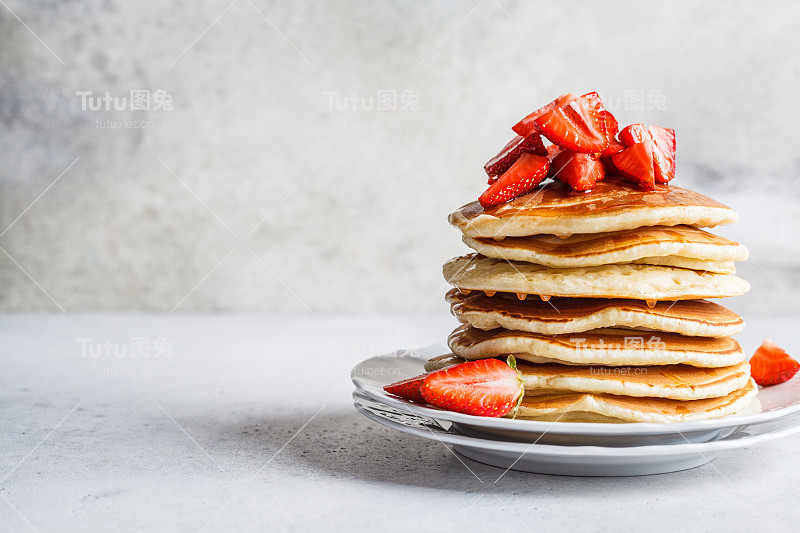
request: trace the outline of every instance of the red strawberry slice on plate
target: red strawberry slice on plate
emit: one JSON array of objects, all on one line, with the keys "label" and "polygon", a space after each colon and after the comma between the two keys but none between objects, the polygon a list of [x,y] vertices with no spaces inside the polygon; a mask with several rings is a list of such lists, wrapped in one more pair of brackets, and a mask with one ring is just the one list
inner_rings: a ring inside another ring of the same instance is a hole
[{"label": "red strawberry slice on plate", "polygon": [[556,108],[534,120],[537,130],[549,140],[563,148],[586,153],[599,153],[606,149],[613,134],[609,135],[608,130],[609,126],[617,123],[604,107],[602,101],[596,92],[591,92],[573,100],[563,107]]},{"label": "red strawberry slice on plate", "polygon": [[568,184],[574,191],[587,191],[592,189],[598,181],[602,180],[605,176],[605,170],[601,162],[594,158],[592,155],[568,150],[563,150],[551,161],[551,176],[556,179]]},{"label": "red strawberry slice on plate", "polygon": [[422,404],[426,403],[421,393],[422,384],[429,373],[421,375],[384,386],[384,390],[389,393],[400,397],[407,400]]},{"label": "red strawberry slice on plate", "polygon": [[484,168],[487,174],[490,178],[489,183],[492,183],[496,177],[501,175],[507,171],[519,157],[523,153],[532,153],[540,155],[547,155],[547,151],[539,134],[534,133],[527,137],[517,135],[496,155],[485,164]]},{"label": "red strawberry slice on plate", "polygon": [[620,141],[626,146],[631,146],[636,143],[643,143],[648,145],[652,151],[655,165],[655,182],[660,183],[666,183],[675,177],[675,165],[676,139],[674,130],[653,125],[649,126],[642,124],[632,124],[623,129],[619,135]]},{"label": "red strawberry slice on plate", "polygon": [[516,369],[513,357],[509,357],[509,363],[496,359],[483,359],[464,363],[431,373],[425,379],[422,386],[422,396],[431,405],[446,410],[479,416],[500,417],[507,414],[519,404],[524,392],[522,381]]},{"label": "red strawberry slice on plate", "polygon": [[538,118],[543,115],[548,113],[553,110],[564,106],[576,98],[575,96],[570,93],[565,93],[543,107],[531,113],[517,123],[512,129],[516,134],[523,136],[527,136],[537,131],[534,122]]},{"label": "red strawberry slice on plate", "polygon": [[479,199],[480,204],[485,208],[503,203],[528,192],[534,188],[546,178],[549,170],[549,161],[547,156],[537,155],[530,153],[522,153],[518,159],[502,176],[492,183]]},{"label": "red strawberry slice on plate", "polygon": [[620,174],[637,184],[646,189],[653,189],[655,186],[655,175],[654,168],[653,151],[649,144],[645,143],[636,143],[631,146],[618,153],[611,156],[612,163]]},{"label": "red strawberry slice on plate", "polygon": [[758,385],[767,386],[781,383],[790,380],[800,369],[800,363],[788,355],[786,351],[770,340],[766,339],[753,355],[750,360],[751,375]]}]

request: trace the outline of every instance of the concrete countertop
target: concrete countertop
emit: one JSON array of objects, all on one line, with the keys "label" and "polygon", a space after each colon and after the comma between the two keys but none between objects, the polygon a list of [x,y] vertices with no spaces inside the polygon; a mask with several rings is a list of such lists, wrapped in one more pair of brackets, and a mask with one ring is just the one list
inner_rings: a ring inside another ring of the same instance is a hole
[{"label": "concrete countertop", "polygon": [[[401,434],[365,419],[352,408],[349,370],[357,361],[380,353],[441,342],[456,323],[451,316],[382,316],[211,314],[198,315],[108,314],[104,315],[0,315],[0,421],[0,531],[317,531],[453,531],[696,530],[711,531],[794,530],[800,516],[796,500],[800,484],[800,435],[755,447],[723,453],[709,465],[685,472],[636,478],[574,478],[509,472],[495,485],[496,468],[469,462],[470,472],[440,443]],[[739,340],[750,354],[766,335],[798,355],[797,316],[778,319],[752,318]]]}]

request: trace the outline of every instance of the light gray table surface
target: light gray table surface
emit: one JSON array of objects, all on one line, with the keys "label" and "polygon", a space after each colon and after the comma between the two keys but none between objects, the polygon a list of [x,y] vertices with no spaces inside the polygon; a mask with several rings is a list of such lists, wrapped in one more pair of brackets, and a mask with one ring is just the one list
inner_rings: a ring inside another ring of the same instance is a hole
[{"label": "light gray table surface", "polygon": [[[101,314],[95,315],[0,315],[0,422],[0,531],[374,531],[559,531],[600,530],[795,531],[800,517],[800,434],[755,447],[723,453],[709,465],[679,473],[632,478],[574,478],[510,472],[494,483],[501,470],[469,461],[467,469],[443,444],[394,432],[362,417],[352,407],[349,369],[362,359],[385,352],[442,342],[456,322],[449,316],[381,316],[214,314],[197,315]],[[799,317],[751,318],[740,340],[749,354],[768,335],[797,355]]]}]

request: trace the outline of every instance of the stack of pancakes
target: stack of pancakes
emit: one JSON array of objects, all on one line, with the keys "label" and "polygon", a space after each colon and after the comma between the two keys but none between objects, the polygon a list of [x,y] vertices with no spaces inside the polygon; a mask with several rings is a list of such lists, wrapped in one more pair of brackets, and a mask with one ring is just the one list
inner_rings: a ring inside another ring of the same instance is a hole
[{"label": "stack of pancakes", "polygon": [[719,417],[742,411],[752,404],[757,391],[742,349],[732,337],[745,327],[741,317],[719,304],[704,300],[745,294],[750,286],[735,275],[734,262],[748,258],[744,246],[698,228],[733,223],[739,218],[733,210],[701,194],[674,186],[659,185],[655,190],[644,191],[617,178],[608,177],[588,193],[575,192],[562,182],[550,182],[533,192],[486,210],[475,201],[450,214],[449,221],[462,232],[464,242],[477,252],[450,260],[444,266],[444,277],[455,288],[446,295],[453,313],[462,324],[448,337],[451,354],[430,360],[428,370],[467,360],[515,355],[525,383],[525,395],[514,416],[544,420],[630,422],[676,422]]}]

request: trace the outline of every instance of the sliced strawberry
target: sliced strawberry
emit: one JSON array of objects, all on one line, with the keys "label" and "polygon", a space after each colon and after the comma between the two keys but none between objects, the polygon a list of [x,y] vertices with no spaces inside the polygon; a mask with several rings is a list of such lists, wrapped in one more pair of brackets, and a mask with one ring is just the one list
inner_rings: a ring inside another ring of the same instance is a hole
[{"label": "sliced strawberry", "polygon": [[534,121],[541,116],[553,110],[564,106],[576,98],[572,93],[567,93],[562,95],[543,107],[531,113],[517,123],[512,129],[517,135],[526,136],[536,132]]},{"label": "sliced strawberry", "polygon": [[558,145],[552,144],[546,147],[548,157],[551,163],[551,166],[553,160],[562,150]]},{"label": "sliced strawberry", "polygon": [[601,154],[599,160],[603,166],[606,175],[620,175],[619,171],[614,164],[611,157],[625,149],[625,145],[613,138],[609,141],[609,145]]},{"label": "sliced strawberry", "polygon": [[599,160],[603,166],[605,171],[605,175],[610,176],[620,176],[621,172],[617,169],[613,162],[611,155],[601,155]]},{"label": "sliced strawberry", "polygon": [[626,146],[631,146],[636,143],[643,143],[648,144],[653,152],[653,157],[655,164],[655,181],[659,183],[668,183],[675,175],[675,163],[676,143],[674,130],[657,126],[647,126],[643,124],[632,124],[623,129],[619,135],[620,141]]},{"label": "sliced strawberry", "polygon": [[548,157],[524,152],[515,163],[480,196],[479,201],[484,208],[506,202],[531,190],[547,177],[549,166]]},{"label": "sliced strawberry", "polygon": [[509,413],[520,401],[524,392],[521,378],[517,370],[510,365],[514,365],[514,360],[510,357],[509,364],[497,359],[483,359],[464,363],[431,373],[425,378],[422,388],[422,396],[431,405],[443,409],[477,416],[500,417]]},{"label": "sliced strawberry", "polygon": [[425,374],[421,375],[384,386],[384,390],[389,393],[398,396],[407,400],[419,403],[426,403],[421,393],[422,384],[429,373]]},{"label": "sliced strawberry", "polygon": [[667,183],[675,177],[676,163],[675,165],[676,147],[675,129],[662,128],[658,126],[650,126],[649,130],[657,148],[654,150],[656,165],[656,181],[660,183]]},{"label": "sliced strawberry", "polygon": [[552,110],[536,119],[534,123],[538,131],[552,142],[563,148],[586,153],[598,153],[606,149],[610,140],[607,123],[610,113],[605,109],[599,96],[596,92],[591,92],[573,100],[566,105]]},{"label": "sliced strawberry", "polygon": [[610,141],[615,140],[616,135],[619,131],[619,126],[617,121],[611,112],[605,109],[603,114],[606,127],[606,136]]},{"label": "sliced strawberry", "polygon": [[618,153],[611,156],[612,162],[620,174],[637,184],[646,189],[653,189],[655,186],[655,177],[653,156],[653,152],[649,145],[645,143],[636,143],[631,146]]},{"label": "sliced strawberry", "polygon": [[609,140],[609,144],[606,149],[601,152],[602,155],[607,156],[613,155],[620,152],[626,148],[627,146],[613,138]]},{"label": "sliced strawberry", "polygon": [[507,171],[519,157],[523,153],[532,153],[540,155],[547,155],[547,151],[539,134],[534,133],[526,138],[518,135],[508,143],[505,146],[501,151],[485,164],[484,168],[487,174],[490,178],[489,183],[492,183],[494,178],[501,175]]},{"label": "sliced strawberry", "polygon": [[556,179],[568,184],[574,191],[587,191],[593,188],[597,182],[603,179],[605,175],[605,171],[603,165],[599,161],[589,154],[581,153],[568,150],[563,150],[553,160],[551,164],[551,176]]},{"label": "sliced strawberry", "polygon": [[781,383],[790,380],[800,369],[800,364],[786,353],[787,352],[769,339],[765,339],[761,346],[758,348],[750,360],[751,375],[758,385],[767,386]]},{"label": "sliced strawberry", "polygon": [[651,139],[647,130],[647,126],[643,124],[632,124],[627,126],[620,132],[619,137],[620,141],[626,146],[630,146],[636,143],[643,143]]}]

